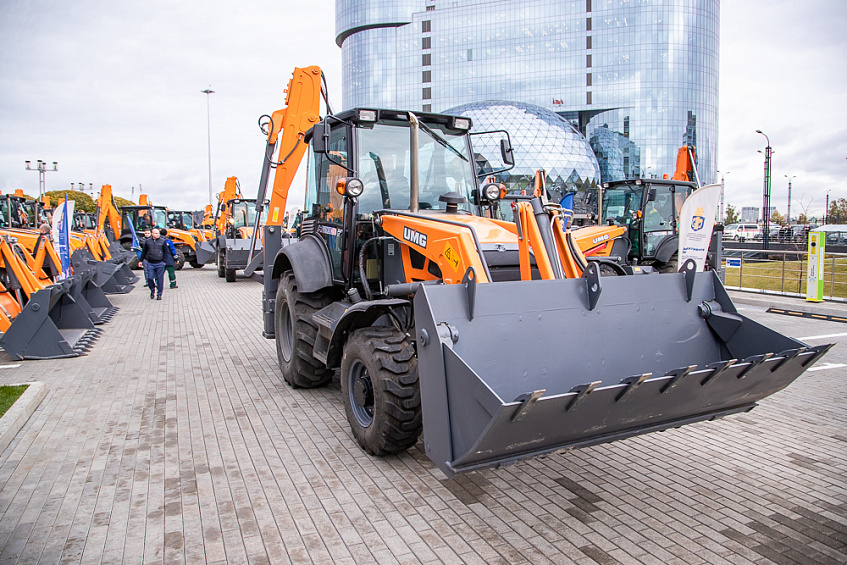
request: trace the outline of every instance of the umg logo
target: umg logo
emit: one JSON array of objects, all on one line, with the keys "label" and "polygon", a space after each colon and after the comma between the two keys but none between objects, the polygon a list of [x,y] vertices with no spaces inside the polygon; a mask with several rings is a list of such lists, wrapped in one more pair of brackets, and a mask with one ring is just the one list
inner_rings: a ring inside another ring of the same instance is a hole
[{"label": "umg logo", "polygon": [[404,227],[403,232],[403,238],[408,241],[425,249],[427,245],[427,235],[416,231],[408,227]]}]

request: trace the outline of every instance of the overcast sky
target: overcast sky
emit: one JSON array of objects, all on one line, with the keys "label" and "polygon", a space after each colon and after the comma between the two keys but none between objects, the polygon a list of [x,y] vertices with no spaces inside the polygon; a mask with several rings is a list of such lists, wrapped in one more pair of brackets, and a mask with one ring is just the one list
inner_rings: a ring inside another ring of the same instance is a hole
[{"label": "overcast sky", "polygon": [[[341,108],[340,50],[334,43],[334,0],[218,1],[37,1],[3,0],[0,4],[0,190],[38,194],[38,172],[25,170],[25,160],[59,161],[58,171],[45,174],[47,190],[70,189],[72,183],[111,184],[116,195],[135,200],[143,189],[157,203],[176,209],[201,209],[209,200],[206,88],[211,87],[212,192],[220,192],[227,176],[238,176],[245,196],[256,196],[265,140],[257,125],[258,118],[284,106],[284,91],[294,66],[320,65],[326,74],[333,108]],[[768,135],[774,151],[772,205],[786,213],[788,176],[793,176],[792,216],[805,209],[810,216],[822,214],[828,189],[832,199],[847,197],[847,33],[847,0],[723,0],[721,19],[720,129],[718,168],[726,174],[726,202],[739,206],[762,206],[764,137],[754,132],[758,128]],[[299,179],[288,204],[302,203],[302,184]]]}]

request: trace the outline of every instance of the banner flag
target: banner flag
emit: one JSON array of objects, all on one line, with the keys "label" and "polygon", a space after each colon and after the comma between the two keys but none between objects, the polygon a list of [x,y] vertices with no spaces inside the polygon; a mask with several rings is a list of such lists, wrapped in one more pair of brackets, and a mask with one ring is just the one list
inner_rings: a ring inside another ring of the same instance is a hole
[{"label": "banner flag", "polygon": [[721,184],[713,184],[696,189],[685,201],[682,206],[679,217],[679,236],[678,263],[680,268],[688,258],[694,259],[697,266],[697,272],[705,270],[706,259],[716,218],[717,209],[720,201]]},{"label": "banner flag", "polygon": [[61,273],[60,278],[65,279],[71,275],[70,244],[70,229],[72,221],[75,204],[74,200],[69,200],[65,194],[65,201],[57,207],[56,211],[53,215],[52,235],[53,239],[56,244],[56,250],[61,262]]}]

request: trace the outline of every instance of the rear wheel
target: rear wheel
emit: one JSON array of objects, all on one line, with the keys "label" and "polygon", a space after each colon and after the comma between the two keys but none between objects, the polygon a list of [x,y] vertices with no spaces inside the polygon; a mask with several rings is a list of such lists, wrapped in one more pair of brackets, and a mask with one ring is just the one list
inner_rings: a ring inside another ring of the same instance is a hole
[{"label": "rear wheel", "polygon": [[185,257],[183,251],[177,248],[176,252],[177,256],[175,260],[175,270],[180,270],[184,267],[185,261]]},{"label": "rear wheel", "polygon": [[313,357],[313,348],[317,335],[317,326],[311,317],[314,313],[333,302],[331,290],[324,290],[312,293],[300,293],[297,289],[296,281],[292,272],[288,271],[281,277],[277,290],[274,313],[274,325],[278,362],[284,380],[293,387],[313,388],[325,385],[332,379],[333,371]]},{"label": "rear wheel", "polygon": [[192,268],[201,268],[204,266],[198,262],[196,256],[189,259],[189,264],[190,264]]},{"label": "rear wheel", "polygon": [[679,268],[677,255],[676,254],[666,263],[660,265],[658,269],[660,273],[677,273]]},{"label": "rear wheel", "polygon": [[236,278],[236,269],[232,268],[233,269],[227,268],[225,270],[225,280],[228,282],[235,282]]},{"label": "rear wheel", "polygon": [[352,333],[345,346],[341,366],[341,390],[347,418],[354,436],[361,447],[373,456],[399,453],[413,446],[422,432],[421,402],[415,350],[408,336],[395,328],[372,327],[357,330]]}]

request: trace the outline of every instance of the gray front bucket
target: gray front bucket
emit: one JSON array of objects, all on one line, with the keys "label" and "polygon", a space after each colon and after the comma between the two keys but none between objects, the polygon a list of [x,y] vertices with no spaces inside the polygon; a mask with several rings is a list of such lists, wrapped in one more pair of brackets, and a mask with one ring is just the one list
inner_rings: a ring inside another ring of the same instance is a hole
[{"label": "gray front bucket", "polygon": [[114,315],[118,309],[112,305],[102,290],[91,280],[89,272],[85,272],[79,275],[75,275],[70,279],[66,279],[71,283],[66,286],[68,294],[86,311],[92,322],[96,325],[102,324],[108,322]]},{"label": "gray front bucket", "polygon": [[0,338],[0,345],[14,360],[29,359],[48,359],[74,357],[86,353],[102,331],[95,327],[88,314],[65,290],[62,285],[52,285],[40,290],[33,295],[5,333]]},{"label": "gray front bucket", "polygon": [[[830,346],[809,347],[739,315],[714,273],[603,277],[594,308],[590,309],[587,279],[478,284],[421,286],[414,299],[426,455],[447,475],[506,464],[535,455],[606,442],[752,409],[757,401],[784,388],[827,351]],[[685,282],[692,283],[690,300]]]},{"label": "gray front bucket", "polygon": [[129,292],[134,288],[132,284],[139,279],[133,274],[126,265],[119,265],[109,262],[87,260],[85,253],[77,249],[71,256],[72,265],[75,273],[88,272],[99,288],[106,294],[124,294]]},{"label": "gray front bucket", "polygon": [[216,249],[216,240],[208,240],[210,241],[197,242],[195,246],[195,251],[198,263],[202,265],[208,264],[214,261],[217,250]]}]

